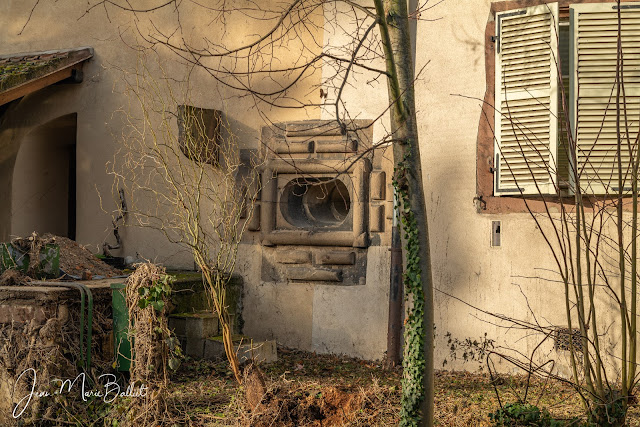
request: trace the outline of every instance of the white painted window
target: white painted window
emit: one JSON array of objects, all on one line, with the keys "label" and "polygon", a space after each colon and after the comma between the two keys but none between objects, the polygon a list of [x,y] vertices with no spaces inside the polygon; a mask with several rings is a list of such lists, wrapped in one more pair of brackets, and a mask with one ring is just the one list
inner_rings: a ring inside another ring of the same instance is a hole
[{"label": "white painted window", "polygon": [[[640,2],[624,2],[621,7],[621,44],[623,59],[623,94],[617,98],[617,78],[618,16],[617,3],[571,4],[569,21],[560,23],[558,3],[550,3],[496,14],[495,63],[495,108],[494,193],[499,196],[516,195],[557,194],[562,191],[570,193],[575,190],[574,167],[578,171],[582,192],[593,194],[616,193],[619,188],[618,159],[622,160],[622,180],[624,188],[630,187],[631,169],[629,159],[637,153],[637,138],[640,127]],[[562,93],[566,98],[572,133],[569,137],[562,114]],[[618,156],[618,135],[623,146]],[[617,111],[620,111],[620,129],[618,133]],[[567,153],[570,146],[576,147],[576,153]],[[569,144],[570,137],[577,143]]]}]

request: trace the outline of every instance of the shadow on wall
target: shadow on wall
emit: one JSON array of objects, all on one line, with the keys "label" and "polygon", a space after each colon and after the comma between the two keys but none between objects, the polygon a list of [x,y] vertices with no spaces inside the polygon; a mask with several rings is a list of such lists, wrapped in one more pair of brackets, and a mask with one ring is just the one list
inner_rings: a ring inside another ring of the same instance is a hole
[{"label": "shadow on wall", "polygon": [[[35,231],[41,234],[46,232],[75,239],[76,223],[76,142],[77,114],[73,113],[59,117],[32,129],[19,143],[19,148],[15,156],[12,174],[10,224],[11,236],[25,236]],[[10,162],[6,162],[5,168],[10,168]]]}]

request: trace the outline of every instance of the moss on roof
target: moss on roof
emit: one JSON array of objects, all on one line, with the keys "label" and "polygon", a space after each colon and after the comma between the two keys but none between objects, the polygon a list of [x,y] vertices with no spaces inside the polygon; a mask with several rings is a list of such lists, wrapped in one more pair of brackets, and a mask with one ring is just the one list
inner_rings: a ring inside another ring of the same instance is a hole
[{"label": "moss on roof", "polygon": [[26,61],[11,62],[0,64],[0,91],[4,91],[33,79],[44,75],[56,69],[62,58],[55,58],[48,60]]}]

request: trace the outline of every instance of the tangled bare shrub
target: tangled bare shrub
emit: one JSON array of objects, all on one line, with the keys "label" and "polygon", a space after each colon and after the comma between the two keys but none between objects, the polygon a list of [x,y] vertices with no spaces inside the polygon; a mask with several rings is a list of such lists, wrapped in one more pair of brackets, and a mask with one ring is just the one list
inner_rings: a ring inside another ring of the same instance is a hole
[{"label": "tangled bare shrub", "polygon": [[166,402],[167,387],[169,370],[178,368],[181,351],[177,340],[171,333],[168,327],[166,304],[169,299],[171,276],[167,275],[164,268],[150,263],[138,264],[136,270],[127,280],[126,293],[126,301],[129,313],[129,335],[132,342],[131,384],[137,387],[143,386],[147,393],[132,400],[126,415],[125,425],[162,425],[169,420],[169,413]]}]

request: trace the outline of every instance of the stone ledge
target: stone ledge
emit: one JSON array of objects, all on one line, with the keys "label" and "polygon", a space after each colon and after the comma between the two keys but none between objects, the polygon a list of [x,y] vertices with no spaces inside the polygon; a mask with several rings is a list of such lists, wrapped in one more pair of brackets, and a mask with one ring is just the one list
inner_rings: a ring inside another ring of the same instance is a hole
[{"label": "stone ledge", "polygon": [[198,338],[202,339],[219,334],[219,321],[216,314],[209,312],[200,312],[196,313],[183,313],[170,315],[169,320],[169,328],[173,330],[177,337],[194,338]]}]

